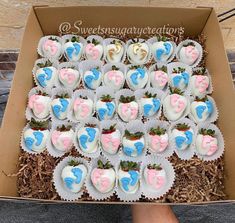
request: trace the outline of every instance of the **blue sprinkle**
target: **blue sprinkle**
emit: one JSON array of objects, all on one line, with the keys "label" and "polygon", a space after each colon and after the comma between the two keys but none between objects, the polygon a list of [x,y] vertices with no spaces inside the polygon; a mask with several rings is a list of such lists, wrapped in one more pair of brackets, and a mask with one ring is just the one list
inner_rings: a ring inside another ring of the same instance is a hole
[{"label": "blue sprinkle", "polygon": [[65,185],[70,189],[72,190],[73,189],[72,184],[74,183],[74,179],[70,177],[65,177],[67,178],[64,178]]},{"label": "blue sprinkle", "polygon": [[75,177],[76,177],[75,182],[77,184],[79,184],[81,182],[82,176],[83,171],[79,168],[74,168],[71,170]]},{"label": "blue sprinkle", "polygon": [[130,174],[131,180],[130,185],[132,186],[136,185],[137,181],[138,183],[139,173],[137,171],[131,170],[127,172]]},{"label": "blue sprinkle", "polygon": [[100,108],[99,110],[98,108],[98,112],[97,110],[100,120],[104,120],[104,117],[107,111],[106,109],[102,108]]},{"label": "blue sprinkle", "polygon": [[62,106],[61,111],[61,112],[65,112],[67,108],[69,103],[68,100],[61,98],[59,100]]},{"label": "blue sprinkle", "polygon": [[149,113],[153,107],[151,104],[146,104],[143,106],[144,112],[144,116],[147,116],[145,117],[149,116]]},{"label": "blue sprinkle", "polygon": [[144,144],[141,142],[136,142],[134,145],[137,151],[137,155],[141,155],[143,151],[144,147]]},{"label": "blue sprinkle", "polygon": [[125,191],[129,191],[129,187],[128,187],[130,183],[131,179],[126,177],[124,177],[120,179],[120,181],[122,186]]},{"label": "blue sprinkle", "polygon": [[202,119],[202,115],[205,110],[206,110],[206,106],[199,105],[201,106],[197,106],[196,109],[196,113],[199,118]]},{"label": "blue sprinkle", "polygon": [[114,112],[115,108],[115,105],[111,102],[107,102],[106,104],[108,111],[108,116],[112,116]]},{"label": "blue sprinkle", "polygon": [[98,80],[99,78],[100,73],[96,68],[92,68],[91,70],[94,76],[94,80]]},{"label": "blue sprinkle", "polygon": [[156,52],[156,58],[159,60],[161,60],[162,55],[164,54],[164,50],[162,49],[157,49]]},{"label": "blue sprinkle", "polygon": [[133,73],[132,73],[130,77],[130,79],[131,79],[133,84],[136,85],[138,85],[138,81],[137,81],[139,73],[137,72]]},{"label": "blue sprinkle", "polygon": [[66,53],[68,56],[70,60],[72,60],[72,56],[74,49],[73,47],[69,47],[67,48],[66,49]]},{"label": "blue sprinkle", "polygon": [[84,80],[86,85],[90,88],[92,88],[92,84],[94,77],[91,75],[89,75],[85,77]]},{"label": "blue sprinkle", "polygon": [[184,82],[187,86],[189,82],[189,74],[185,72],[183,72],[182,74],[181,72],[182,78],[183,76]]},{"label": "blue sprinkle", "polygon": [[75,49],[75,55],[78,55],[80,51],[81,47],[80,44],[76,43],[73,43],[73,45]]},{"label": "blue sprinkle", "polygon": [[86,145],[88,138],[88,136],[86,135],[81,135],[79,138],[79,142],[82,148],[87,149],[87,145]]},{"label": "blue sprinkle", "polygon": [[205,100],[205,102],[207,106],[208,112],[210,115],[213,111],[213,105],[211,101],[207,100],[206,102]]},{"label": "blue sprinkle", "polygon": [[172,46],[171,43],[164,42],[166,43],[162,44],[164,45],[166,51],[165,54],[168,55],[170,53],[171,47]]},{"label": "blue sprinkle", "polygon": [[96,134],[96,130],[93,128],[86,128],[87,133],[89,136],[89,140],[87,141],[92,142],[93,142],[95,138]]},{"label": "blue sprinkle", "polygon": [[140,75],[140,78],[143,79],[145,75],[145,70],[142,68],[139,67],[136,69]]},{"label": "blue sprinkle", "polygon": [[186,141],[186,138],[181,136],[177,136],[176,138],[175,136],[175,141],[176,145],[179,149],[182,148],[183,143]]},{"label": "blue sprinkle", "polygon": [[178,75],[174,77],[173,78],[173,85],[174,87],[178,87],[180,82],[182,78],[183,77]]},{"label": "blue sprinkle", "polygon": [[156,112],[159,110],[160,106],[160,100],[158,99],[154,98],[152,99],[153,103],[153,107],[154,105],[153,111]]},{"label": "blue sprinkle", "polygon": [[55,105],[53,107],[52,105],[52,109],[54,114],[57,118],[61,118],[60,117],[61,106],[59,105]]},{"label": "blue sprinkle", "polygon": [[36,140],[36,146],[39,146],[42,142],[44,136],[42,132],[36,131],[37,132],[33,132],[33,134]]},{"label": "blue sprinkle", "polygon": [[193,137],[193,133],[191,131],[187,131],[183,134],[185,134],[187,139],[186,144],[189,145],[192,143]]},{"label": "blue sprinkle", "polygon": [[132,156],[132,154],[134,151],[134,149],[129,147],[123,147],[123,152],[128,156]]},{"label": "blue sprinkle", "polygon": [[32,150],[32,147],[34,143],[34,139],[30,137],[26,137],[24,140],[25,144],[27,148],[27,149]]},{"label": "blue sprinkle", "polygon": [[52,76],[52,70],[49,68],[43,68],[43,70],[47,76],[46,79],[46,80],[50,80]]},{"label": "blue sprinkle", "polygon": [[45,80],[45,74],[39,74],[37,77],[37,79],[39,83],[42,87],[46,87],[47,85],[45,82],[46,78]]}]

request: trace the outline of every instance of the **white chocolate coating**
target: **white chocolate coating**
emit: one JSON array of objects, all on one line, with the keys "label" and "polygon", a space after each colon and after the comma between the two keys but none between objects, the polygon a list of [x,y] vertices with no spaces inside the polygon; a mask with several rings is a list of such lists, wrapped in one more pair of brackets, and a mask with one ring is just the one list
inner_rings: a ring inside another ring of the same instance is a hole
[{"label": "white chocolate coating", "polygon": [[100,100],[98,100],[96,104],[96,110],[99,116],[100,120],[105,120],[110,119],[112,118],[114,114],[116,109],[116,105],[115,105],[114,101],[109,102],[105,102]]},{"label": "white chocolate coating", "polygon": [[[143,152],[145,145],[145,139],[143,136],[139,139],[133,140],[128,139],[125,137],[123,137],[122,141],[123,153],[127,155],[128,156],[135,157],[140,156]],[[138,146],[140,146],[139,150],[138,152]],[[138,145],[139,144],[141,145]]]},{"label": "white chocolate coating", "polygon": [[124,84],[125,80],[125,78],[123,72],[119,70],[113,70],[106,72],[104,75],[103,79],[104,85],[108,86],[113,89],[116,90],[118,90],[122,88]]},{"label": "white chocolate coating", "polygon": [[91,43],[88,43],[85,50],[85,54],[87,59],[90,60],[100,60],[102,58],[104,50],[102,45],[101,44],[95,45]]},{"label": "white chocolate coating", "polygon": [[73,88],[77,86],[80,79],[80,75],[78,71],[78,70],[70,68],[63,68],[59,70],[58,75],[59,80],[62,84],[64,87],[69,88]]},{"label": "white chocolate coating", "polygon": [[[164,42],[165,41],[158,41],[160,42],[156,42],[152,44],[151,48],[152,52],[155,57],[157,61],[165,62],[170,58],[173,53],[173,47],[172,43],[168,41]],[[171,46],[169,52],[167,52],[164,44],[169,44]],[[162,52],[160,57],[157,57],[157,50],[161,50]]]},{"label": "white chocolate coating", "polygon": [[114,132],[107,134],[102,134],[101,137],[101,141],[102,149],[106,152],[110,154],[116,154],[118,151],[121,141],[121,134],[119,130],[117,128]]},{"label": "white chocolate coating", "polygon": [[[67,98],[64,99],[68,101],[68,104],[65,110],[66,111],[62,111],[60,108],[60,111],[57,115],[59,114],[60,115],[55,117],[61,120],[63,120],[67,118],[68,111],[69,105],[71,101],[71,99]],[[53,107],[55,106],[58,106],[62,108],[62,104],[61,103],[60,98],[56,98],[52,100],[51,105],[53,111]]]},{"label": "white chocolate coating", "polygon": [[[82,55],[83,49],[83,44],[81,42],[77,43],[79,42],[74,42],[68,41],[70,42],[65,43],[63,49],[69,61],[73,61],[74,62],[79,61]],[[77,45],[77,48],[79,48],[79,52],[78,53],[75,46]],[[73,51],[70,52],[68,51],[69,49]]]},{"label": "white chocolate coating", "polygon": [[[196,122],[203,122],[207,120],[209,118],[210,114],[207,106],[205,102],[199,101],[193,101],[191,104],[190,109],[191,107],[191,113]],[[200,114],[197,112],[197,108],[200,106],[204,107],[204,111],[202,112],[200,112],[201,116],[201,118],[197,115]]]},{"label": "white chocolate coating", "polygon": [[213,155],[218,149],[218,141],[216,137],[209,136],[207,135],[205,136],[201,134],[198,134],[196,138],[196,149],[200,155],[209,156]]},{"label": "white chocolate coating", "polygon": [[89,86],[85,81],[85,80],[87,76],[91,76],[94,77],[93,72],[89,70],[85,72],[83,76],[84,81],[86,85],[89,89],[95,90],[96,89],[100,86],[102,79],[102,75],[100,71],[99,72],[99,76],[97,80],[93,79],[92,80],[90,84],[89,82]]},{"label": "white chocolate coating", "polygon": [[[47,67],[46,68],[49,69],[53,72],[51,72],[51,77],[46,74],[45,69],[45,68],[42,68],[37,69],[35,76],[38,84],[42,87],[46,87],[51,88],[55,85],[55,83],[57,76],[57,69],[55,67],[51,66]],[[42,74],[43,78],[42,82],[40,81],[40,77]]]},{"label": "white chocolate coating", "polygon": [[177,149],[180,150],[184,150],[188,148],[191,144],[192,143],[190,139],[188,142],[187,135],[186,137],[185,132],[189,132],[188,131],[192,133],[193,136],[194,134],[194,132],[192,128],[191,127],[186,131],[181,131],[177,129],[173,129],[172,134],[172,135],[175,141],[176,140],[178,136],[179,137],[181,138],[182,136],[182,140],[184,137],[185,141],[179,144],[180,147],[177,146],[177,142],[176,145]]},{"label": "white chocolate coating", "polygon": [[137,118],[138,114],[138,103],[134,101],[133,101],[129,103],[119,103],[118,106],[118,114],[123,121],[128,122],[132,120],[135,120]]},{"label": "white chocolate coating", "polygon": [[159,70],[157,71],[152,71],[150,74],[150,82],[152,87],[157,88],[161,90],[164,89],[168,82],[169,78],[168,79],[168,74],[166,72]]},{"label": "white chocolate coating", "polygon": [[80,100],[83,102],[80,104],[79,104],[76,106],[74,102],[73,110],[75,117],[78,121],[81,121],[89,117],[91,117],[92,114],[94,110],[93,109],[94,104],[92,100],[89,98],[85,99]]},{"label": "white chocolate coating", "polygon": [[121,62],[124,52],[124,49],[122,45],[123,44],[117,43],[113,44],[110,44],[106,46],[106,57],[108,62],[115,63]]},{"label": "white chocolate coating", "polygon": [[[196,62],[198,58],[200,53],[198,49],[196,47],[192,46],[185,47],[184,46],[180,49],[179,54],[180,60],[184,63],[188,65],[192,65]],[[190,50],[186,50],[189,48],[190,47]]]},{"label": "white chocolate coating", "polygon": [[[150,117],[154,115],[159,111],[160,107],[160,100],[156,98],[144,98],[144,97],[140,99],[141,109],[142,111],[144,116],[146,117]],[[152,106],[150,110],[148,107],[146,110],[146,106]]]},{"label": "white chocolate coating", "polygon": [[167,148],[169,141],[169,137],[167,133],[163,133],[165,134],[159,136],[157,135],[152,135],[148,134],[148,138],[149,150],[153,153],[159,153],[163,152]]},{"label": "white chocolate coating", "polygon": [[53,40],[45,39],[42,44],[42,52],[44,57],[49,58],[59,58],[61,54],[62,48],[62,47],[61,43],[56,41],[57,40]]},{"label": "white chocolate coating", "polygon": [[193,96],[197,96],[201,98],[203,97],[207,94],[207,90],[209,86],[210,80],[209,82],[209,77],[204,75],[193,75],[190,80],[190,86],[191,92]]},{"label": "white chocolate coating", "polygon": [[[145,71],[144,76],[142,79],[141,77],[137,70],[138,69],[130,69],[127,73],[126,75],[126,79],[127,83],[130,88],[130,89],[134,90],[141,89],[145,87],[148,81],[148,73],[146,72]],[[132,76],[137,76],[137,78],[134,78],[135,82],[133,82]]]},{"label": "white chocolate coating", "polygon": [[133,62],[135,64],[143,64],[147,62],[148,56],[150,52],[148,45],[146,43],[142,43],[138,42],[139,43],[133,43],[129,45],[127,50],[127,54],[131,62]]}]

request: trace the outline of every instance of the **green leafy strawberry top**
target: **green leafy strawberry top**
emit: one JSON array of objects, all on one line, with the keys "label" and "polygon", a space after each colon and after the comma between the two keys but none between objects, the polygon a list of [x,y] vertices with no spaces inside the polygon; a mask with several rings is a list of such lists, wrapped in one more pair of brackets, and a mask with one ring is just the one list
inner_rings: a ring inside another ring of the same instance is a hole
[{"label": "green leafy strawberry top", "polygon": [[120,40],[115,39],[111,41],[110,44],[122,44]]},{"label": "green leafy strawberry top", "polygon": [[125,130],[125,132],[124,137],[125,137],[130,140],[137,140],[141,138],[144,134],[143,132],[138,132],[132,133],[127,130]]},{"label": "green leafy strawberry top", "polygon": [[132,67],[131,65],[129,69],[131,70],[135,70],[142,67],[140,66],[142,65],[132,65]]},{"label": "green leafy strawberry top", "polygon": [[49,59],[47,60],[43,63],[37,63],[37,65],[39,68],[43,68],[52,66],[53,64]]},{"label": "green leafy strawberry top", "polygon": [[212,136],[213,138],[215,135],[215,130],[209,129],[205,129],[201,128],[199,132],[199,134]]},{"label": "green leafy strawberry top", "polygon": [[195,48],[195,46],[194,42],[189,42],[185,44],[184,43],[183,47],[192,46],[194,46]]},{"label": "green leafy strawberry top", "polygon": [[89,40],[86,42],[94,44],[95,45],[99,45],[101,43],[99,41],[94,38],[93,37],[92,41]]},{"label": "green leafy strawberry top", "polygon": [[157,96],[157,94],[154,94],[150,93],[147,91],[146,93],[145,91],[144,98],[156,98]]},{"label": "green leafy strawberry top", "polygon": [[108,94],[106,95],[102,95],[100,98],[101,101],[104,102],[110,102],[114,99]]},{"label": "green leafy strawberry top", "polygon": [[113,168],[113,165],[108,161],[105,163],[104,163],[100,160],[98,160],[97,163],[98,169],[109,169]]},{"label": "green leafy strawberry top", "polygon": [[89,98],[86,96],[79,95],[79,98],[87,100]]},{"label": "green leafy strawberry top", "polygon": [[121,170],[126,171],[132,170],[139,171],[139,164],[137,162],[129,161],[121,161],[120,164]]},{"label": "green leafy strawberry top", "polygon": [[102,131],[102,134],[111,134],[111,133],[116,131],[116,124],[112,125],[108,128],[104,128]]},{"label": "green leafy strawberry top", "polygon": [[79,162],[75,160],[72,160],[68,162],[69,167],[70,166],[73,166],[74,167],[79,165],[80,163]]},{"label": "green leafy strawberry top", "polygon": [[72,43],[76,42],[80,42],[79,37],[78,36],[74,36],[70,39],[68,39],[67,38],[66,43],[69,42],[74,42]]},{"label": "green leafy strawberry top", "polygon": [[186,131],[190,129],[190,126],[188,124],[184,123],[180,123],[176,125],[175,128],[180,131]]},{"label": "green leafy strawberry top", "polygon": [[63,94],[58,94],[54,97],[57,98],[69,98],[69,97],[68,93],[61,93]]},{"label": "green leafy strawberry top", "polygon": [[150,135],[160,135],[158,136],[163,135],[166,133],[166,129],[162,128],[158,126],[157,128],[151,128],[149,132]]},{"label": "green leafy strawberry top", "polygon": [[96,124],[87,123],[83,126],[86,127],[95,128],[96,126]]},{"label": "green leafy strawberry top", "polygon": [[55,37],[50,37],[47,39],[58,42],[60,41]]},{"label": "green leafy strawberry top", "polygon": [[200,97],[196,97],[195,100],[195,101],[200,102],[204,102],[208,100],[208,97],[206,96],[201,98]]},{"label": "green leafy strawberry top", "polygon": [[33,117],[29,123],[30,128],[34,130],[44,130],[48,129],[49,122],[47,121],[40,121],[40,122],[35,120]]},{"label": "green leafy strawberry top", "polygon": [[72,127],[71,125],[65,126],[64,124],[60,126],[57,126],[56,130],[61,132],[65,132],[70,130]]},{"label": "green leafy strawberry top", "polygon": [[155,71],[160,70],[166,73],[167,73],[167,67],[165,66],[159,67],[156,65],[154,69]]},{"label": "green leafy strawberry top", "polygon": [[120,69],[116,66],[114,65],[113,64],[111,69],[113,70],[117,70],[116,71]]},{"label": "green leafy strawberry top", "polygon": [[146,166],[148,167],[146,168],[150,169],[154,169],[159,171],[163,169],[162,168],[160,164],[150,164]]},{"label": "green leafy strawberry top", "polygon": [[164,42],[169,41],[169,38],[165,36],[160,36],[160,35],[156,37],[158,42],[163,41]]},{"label": "green leafy strawberry top", "polygon": [[185,72],[186,69],[181,67],[177,67],[179,68],[173,68],[173,73],[181,73]]},{"label": "green leafy strawberry top", "polygon": [[183,91],[181,91],[181,89],[174,87],[169,87],[170,91],[170,94],[174,94],[183,95]]},{"label": "green leafy strawberry top", "polygon": [[193,75],[206,75],[206,68],[204,67],[202,67],[200,68],[196,69],[198,70],[194,70]]},{"label": "green leafy strawberry top", "polygon": [[36,93],[38,95],[44,96],[48,96],[48,94],[47,93],[40,90],[37,90]]},{"label": "green leafy strawberry top", "polygon": [[135,96],[126,96],[126,97],[122,95],[121,95],[119,99],[120,102],[123,103],[129,103],[133,101],[135,101]]}]

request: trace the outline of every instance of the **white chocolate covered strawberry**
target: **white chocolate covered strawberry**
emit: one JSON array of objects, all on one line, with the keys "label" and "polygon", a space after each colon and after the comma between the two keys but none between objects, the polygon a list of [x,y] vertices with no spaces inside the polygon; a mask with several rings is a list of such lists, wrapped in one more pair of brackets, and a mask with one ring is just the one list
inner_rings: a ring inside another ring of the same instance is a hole
[{"label": "white chocolate covered strawberry", "polygon": [[98,114],[98,116],[100,120],[104,120],[111,119],[115,113],[116,107],[114,100],[110,95],[104,95],[100,97],[100,98],[96,103],[96,110]]},{"label": "white chocolate covered strawberry", "polygon": [[90,89],[94,90],[98,88],[100,86],[102,79],[102,74],[98,67],[97,68],[93,68],[89,70],[86,71],[83,76],[83,80],[87,88],[88,87]]},{"label": "white chocolate covered strawberry", "polygon": [[42,56],[48,58],[53,58],[57,59],[60,58],[62,51],[62,46],[59,37],[55,36],[48,36],[43,38],[41,49]]},{"label": "white chocolate covered strawberry", "polygon": [[148,60],[148,54],[149,56],[150,50],[148,44],[145,42],[144,42],[137,41],[130,44],[127,49],[127,56],[130,62],[134,64],[145,64]]},{"label": "white chocolate covered strawberry", "polygon": [[79,83],[80,79],[80,75],[78,71],[78,70],[75,69],[75,67],[63,67],[65,68],[61,68],[58,72],[58,77],[61,84],[66,88],[73,88],[73,89],[77,87]]},{"label": "white chocolate covered strawberry", "polygon": [[178,68],[174,68],[171,74],[170,75],[170,80],[171,86],[175,88],[179,88],[180,90],[184,90],[188,87],[189,81],[190,76],[188,72],[186,72],[185,68],[179,67]]},{"label": "white chocolate covered strawberry", "polygon": [[102,58],[103,54],[103,46],[101,42],[93,38],[90,42],[90,40],[87,41],[87,44],[85,48],[85,54],[87,59],[96,60],[100,60]]},{"label": "white chocolate covered strawberry", "polygon": [[162,67],[157,69],[150,72],[150,83],[152,87],[157,88],[161,90],[163,89],[167,86],[169,79],[168,77],[167,70],[166,66],[162,66]]},{"label": "white chocolate covered strawberry", "polygon": [[124,48],[121,41],[116,39],[115,39],[109,43],[105,48],[106,53],[105,51],[107,61],[113,63],[121,62],[122,59],[124,54]]}]

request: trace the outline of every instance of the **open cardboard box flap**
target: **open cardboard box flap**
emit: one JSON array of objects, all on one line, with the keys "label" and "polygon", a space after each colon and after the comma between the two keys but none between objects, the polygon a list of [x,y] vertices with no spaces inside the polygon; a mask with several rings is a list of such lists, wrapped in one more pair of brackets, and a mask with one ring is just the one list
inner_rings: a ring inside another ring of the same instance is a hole
[{"label": "open cardboard box flap", "polygon": [[[219,25],[215,11],[210,8],[199,8],[195,9],[177,8],[135,7],[124,7],[98,6],[88,7],[84,6],[70,7],[49,7],[41,6],[39,7],[33,7],[30,11],[23,39],[12,86],[4,117],[0,131],[0,141],[1,145],[0,154],[0,196],[4,199],[21,199],[17,193],[16,177],[7,177],[6,174],[17,173],[18,169],[17,165],[20,148],[19,147],[21,132],[25,124],[25,111],[27,100],[27,94],[33,85],[32,74],[32,69],[35,61],[38,57],[37,52],[37,45],[40,38],[44,35],[53,34],[57,35],[59,25],[63,22],[69,22],[72,24],[79,19],[83,21],[82,27],[96,27],[100,25],[103,27],[127,27],[131,26],[140,27],[161,27],[168,24],[172,27],[177,27],[181,26],[185,28],[185,35],[191,37],[195,36],[203,32],[207,37],[206,48],[209,52],[207,59],[207,66],[211,74],[214,88],[213,96],[219,109],[219,116],[218,125],[222,132],[226,143],[225,150],[225,184],[226,192],[230,201],[235,200],[235,138],[233,132],[235,129],[235,102],[233,99],[235,95],[230,72]],[[52,202],[63,202],[61,201],[55,201],[32,199],[25,200]],[[211,202],[203,202],[203,204]]]}]

